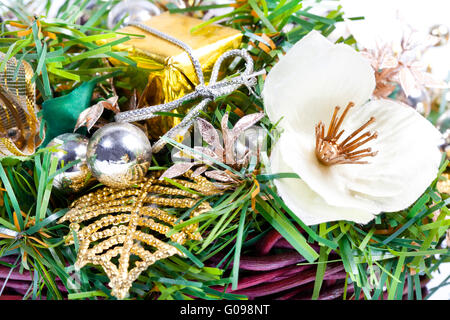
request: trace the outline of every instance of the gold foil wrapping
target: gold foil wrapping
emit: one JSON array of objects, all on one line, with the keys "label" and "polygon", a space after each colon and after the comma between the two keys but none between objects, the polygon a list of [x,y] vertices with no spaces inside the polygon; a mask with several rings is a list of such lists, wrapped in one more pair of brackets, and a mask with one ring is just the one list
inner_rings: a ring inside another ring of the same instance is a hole
[{"label": "gold foil wrapping", "polygon": [[[36,114],[35,95],[35,87],[32,81],[33,71],[31,67],[27,62],[23,61],[19,64],[15,58],[11,58],[6,62],[5,69],[0,74],[0,157],[11,156],[25,156],[32,155],[35,151],[36,147],[42,142],[39,136],[40,125]],[[5,54],[0,53],[0,64],[5,58]]]},{"label": "gold foil wrapping", "polygon": [[[181,48],[165,40],[150,34],[145,31],[133,26],[127,26],[117,31],[124,33],[142,35],[146,37],[135,37],[114,47],[114,50],[127,51],[130,58],[136,62],[140,72],[145,72],[147,81],[143,96],[140,100],[140,107],[170,102],[181,97],[194,90],[198,82],[193,66],[187,53]],[[207,80],[217,59],[226,51],[239,48],[242,38],[242,33],[236,29],[215,25],[209,25],[192,32],[192,28],[204,22],[202,20],[179,14],[164,13],[147,20],[144,24],[182,41],[191,47],[195,56],[199,59],[203,71]],[[150,135],[157,138],[179,122],[181,118],[173,117],[159,117],[150,120],[149,131]],[[110,59],[113,64],[120,65],[121,61]],[[174,111],[183,113],[187,110],[179,109]],[[102,44],[116,39],[104,40]]]}]

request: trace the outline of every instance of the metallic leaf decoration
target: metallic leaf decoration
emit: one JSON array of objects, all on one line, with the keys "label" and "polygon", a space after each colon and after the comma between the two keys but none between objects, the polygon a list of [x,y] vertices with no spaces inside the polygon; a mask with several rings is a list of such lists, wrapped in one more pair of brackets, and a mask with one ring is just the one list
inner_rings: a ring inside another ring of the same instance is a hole
[{"label": "metallic leaf decoration", "polygon": [[75,127],[73,131],[74,133],[78,129],[83,126],[87,126],[88,133],[97,122],[103,113],[105,108],[110,110],[117,114],[120,110],[117,103],[118,99],[118,96],[113,96],[113,97],[100,101],[92,106],[82,111],[78,117]]},{"label": "metallic leaf decoration", "polygon": [[[0,157],[11,156],[25,156],[32,155],[35,151],[36,147],[42,142],[39,136],[40,123],[37,117],[37,112],[35,102],[35,86],[32,81],[33,71],[30,65],[26,61],[19,62],[13,57],[6,62],[4,70],[0,74]],[[0,63],[4,62],[6,55],[0,52]]]},{"label": "metallic leaf decoration", "polygon": [[[115,297],[122,299],[126,297],[131,286],[141,273],[157,261],[176,254],[184,256],[177,248],[163,241],[164,235],[178,222],[178,217],[172,214],[174,208],[187,209],[193,208],[200,198],[199,195],[174,187],[168,181],[158,179],[162,172],[157,172],[135,187],[120,190],[106,187],[81,197],[72,204],[69,211],[58,222],[71,221],[70,228],[76,232],[79,243],[79,250],[75,266],[80,268],[89,263],[102,266],[110,281],[111,292]],[[193,178],[191,170],[178,179],[173,179],[176,183],[205,195],[211,195],[220,192],[206,178],[199,176]],[[198,224],[192,223],[171,236],[170,240],[183,245],[186,240],[201,240],[201,236],[198,232]],[[190,216],[194,217],[211,209],[210,204],[204,201],[191,212]],[[72,244],[74,240],[71,232],[66,238],[66,244]]]}]

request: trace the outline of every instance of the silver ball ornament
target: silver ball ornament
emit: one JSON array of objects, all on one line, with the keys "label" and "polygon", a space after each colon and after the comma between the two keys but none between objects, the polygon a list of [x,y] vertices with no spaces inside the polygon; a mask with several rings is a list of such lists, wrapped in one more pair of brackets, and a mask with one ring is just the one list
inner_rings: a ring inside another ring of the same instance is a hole
[{"label": "silver ball ornament", "polygon": [[109,123],[96,131],[89,141],[87,149],[87,163],[92,175],[105,185],[114,188],[127,188],[143,180],[150,165],[152,153],[150,143],[144,132],[136,126],[129,123]]},{"label": "silver ball ornament", "polygon": [[55,176],[53,183],[54,187],[64,192],[69,192],[71,191],[76,192],[80,190],[85,186],[90,174],[86,160],[86,154],[88,142],[88,138],[80,134],[72,133],[65,133],[56,137],[49,142],[48,147],[56,147],[58,151],[52,153],[51,158],[58,158],[58,163],[57,170],[74,161],[79,160],[79,162],[65,171]]}]

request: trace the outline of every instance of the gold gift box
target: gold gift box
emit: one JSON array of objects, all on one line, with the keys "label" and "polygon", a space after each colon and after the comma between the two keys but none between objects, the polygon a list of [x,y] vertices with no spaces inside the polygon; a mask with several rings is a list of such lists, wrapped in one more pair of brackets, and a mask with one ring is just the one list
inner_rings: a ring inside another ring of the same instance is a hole
[{"label": "gold gift box", "polygon": [[[139,107],[166,103],[179,98],[194,90],[199,83],[192,63],[187,53],[180,47],[134,26],[127,26],[117,31],[124,33],[139,35],[144,35],[145,37],[132,37],[132,39],[112,47],[116,50],[128,52],[128,57],[136,62],[139,72],[144,72],[148,81],[140,101]],[[171,14],[167,12],[147,20],[144,24],[182,41],[191,47],[194,55],[200,62],[207,82],[215,62],[226,51],[239,48],[242,40],[242,33],[235,29],[217,25],[207,25],[191,33],[191,29],[205,21],[180,14]],[[179,122],[179,117],[156,117],[149,121],[149,132],[152,137],[157,138]],[[183,113],[187,111],[185,106],[173,111]],[[115,65],[120,65],[121,61],[111,58],[111,62]],[[118,39],[118,38],[101,41],[101,45]]]}]

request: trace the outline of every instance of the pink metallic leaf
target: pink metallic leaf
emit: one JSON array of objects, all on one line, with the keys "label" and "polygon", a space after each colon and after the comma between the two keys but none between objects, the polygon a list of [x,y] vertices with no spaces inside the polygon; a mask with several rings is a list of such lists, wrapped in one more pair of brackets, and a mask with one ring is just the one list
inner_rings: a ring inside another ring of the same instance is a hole
[{"label": "pink metallic leaf", "polygon": [[391,54],[385,54],[381,59],[379,67],[381,69],[395,68],[397,67],[399,63],[397,58]]},{"label": "pink metallic leaf", "polygon": [[221,128],[223,136],[225,149],[226,149],[226,144],[227,146],[228,141],[227,141],[230,129],[228,127],[228,121],[229,115],[227,111],[223,116],[222,119],[221,124]]},{"label": "pink metallic leaf", "polygon": [[234,147],[231,130],[229,129],[228,128],[228,112],[223,115],[221,124],[225,153],[223,161],[228,165],[233,165],[235,164],[234,153]]},{"label": "pink metallic leaf", "polygon": [[138,90],[134,89],[133,94],[131,97],[129,104],[129,110],[133,110],[137,109],[138,100],[137,95],[137,91]]},{"label": "pink metallic leaf", "polygon": [[83,126],[86,126],[89,133],[91,128],[95,125],[101,116],[105,108],[111,110],[115,113],[121,112],[117,104],[118,96],[114,96],[104,100],[100,101],[97,103],[81,112],[78,118],[75,126],[74,131]]},{"label": "pink metallic leaf", "polygon": [[99,104],[102,104],[104,108],[105,108],[112,111],[116,114],[120,112],[120,110],[117,103],[118,101],[118,96],[114,96],[109,98],[105,101],[100,101]]},{"label": "pink metallic leaf", "polygon": [[437,88],[444,88],[448,87],[448,86],[445,81],[438,79],[431,74],[418,68],[413,67],[409,69],[415,78],[416,78],[417,82],[426,87]]},{"label": "pink metallic leaf", "polygon": [[236,162],[238,166],[243,167],[247,166],[247,165],[249,161],[250,155],[250,151],[248,150],[247,149],[244,155],[239,155],[237,156],[238,158]]},{"label": "pink metallic leaf", "polygon": [[79,128],[83,126],[86,126],[89,133],[90,130],[98,120],[101,116],[104,110],[104,108],[102,104],[98,103],[86,109],[82,112],[80,114],[77,120],[74,130],[74,132]]},{"label": "pink metallic leaf", "polygon": [[406,96],[411,96],[420,89],[418,86],[415,78],[411,71],[407,68],[402,68],[398,74],[399,78],[400,84]]},{"label": "pink metallic leaf", "polygon": [[172,156],[173,163],[174,162],[191,162],[195,157],[188,151],[176,151]]}]

